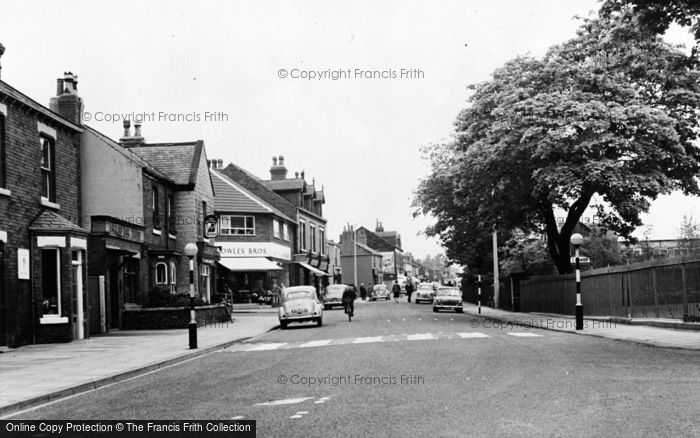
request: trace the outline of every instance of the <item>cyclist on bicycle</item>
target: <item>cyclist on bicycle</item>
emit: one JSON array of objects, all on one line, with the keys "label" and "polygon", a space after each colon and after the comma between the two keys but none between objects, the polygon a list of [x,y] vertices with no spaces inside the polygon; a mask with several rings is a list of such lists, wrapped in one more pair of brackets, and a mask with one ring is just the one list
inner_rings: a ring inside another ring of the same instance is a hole
[{"label": "cyclist on bicycle", "polygon": [[354,301],[357,297],[357,293],[356,289],[354,285],[350,285],[345,288],[342,297],[342,301],[345,307],[349,308],[350,316],[354,316]]}]

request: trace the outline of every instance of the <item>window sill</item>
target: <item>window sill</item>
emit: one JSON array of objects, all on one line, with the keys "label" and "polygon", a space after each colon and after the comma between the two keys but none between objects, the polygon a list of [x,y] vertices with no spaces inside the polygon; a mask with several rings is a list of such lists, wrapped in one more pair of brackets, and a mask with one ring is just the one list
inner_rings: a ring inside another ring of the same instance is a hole
[{"label": "window sill", "polygon": [[44,325],[57,324],[66,324],[69,322],[68,317],[50,316],[44,316],[39,319],[40,324]]},{"label": "window sill", "polygon": [[152,234],[160,236],[162,235],[162,231],[155,229],[153,229],[152,232]]},{"label": "window sill", "polygon": [[60,205],[56,203],[50,201],[46,198],[45,197],[41,197],[41,205],[47,207],[52,208],[58,210],[60,209]]},{"label": "window sill", "polygon": [[5,196],[11,197],[11,190],[3,188],[0,188],[0,195]]}]

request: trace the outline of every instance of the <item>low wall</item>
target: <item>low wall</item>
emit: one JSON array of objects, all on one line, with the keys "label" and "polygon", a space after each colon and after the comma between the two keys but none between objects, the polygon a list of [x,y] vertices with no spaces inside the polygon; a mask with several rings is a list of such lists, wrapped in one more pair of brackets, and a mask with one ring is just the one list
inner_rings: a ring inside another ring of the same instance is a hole
[{"label": "low wall", "polygon": [[[126,309],[122,311],[122,330],[143,330],[166,329],[174,329],[187,328],[190,321],[190,311],[189,307],[162,307],[158,308],[150,308]],[[221,305],[207,305],[195,307],[196,313],[196,320],[199,325],[204,325],[220,323],[226,323],[231,321],[231,316],[225,306]]]}]

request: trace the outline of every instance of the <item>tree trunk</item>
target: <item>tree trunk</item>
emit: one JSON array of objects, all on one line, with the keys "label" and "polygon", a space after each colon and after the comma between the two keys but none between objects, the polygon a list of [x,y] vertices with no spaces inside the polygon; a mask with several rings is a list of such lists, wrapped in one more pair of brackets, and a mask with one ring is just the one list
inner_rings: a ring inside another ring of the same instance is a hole
[{"label": "tree trunk", "polygon": [[559,274],[568,274],[573,272],[570,253],[570,239],[576,225],[588,206],[594,192],[585,190],[581,197],[573,203],[567,214],[566,219],[560,231],[557,225],[553,208],[551,204],[546,205],[543,209],[544,214],[548,248],[553,261],[558,270]]}]

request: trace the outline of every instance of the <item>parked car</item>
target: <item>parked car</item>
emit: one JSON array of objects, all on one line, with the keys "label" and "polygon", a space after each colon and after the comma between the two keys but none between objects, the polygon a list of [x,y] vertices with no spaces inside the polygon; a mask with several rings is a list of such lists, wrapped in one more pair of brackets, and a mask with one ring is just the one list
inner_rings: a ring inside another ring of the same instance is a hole
[{"label": "parked car", "polygon": [[279,309],[279,319],[281,328],[285,329],[290,322],[316,322],[319,327],[322,326],[322,304],[317,298],[316,291],[313,286],[295,286],[286,288],[282,293],[281,300],[281,306]]},{"label": "parked car", "polygon": [[372,287],[371,292],[371,300],[373,301],[381,299],[389,300],[391,295],[389,289],[383,284],[377,284]]},{"label": "parked car", "polygon": [[325,292],[322,297],[323,304],[324,310],[332,309],[333,306],[343,307],[342,296],[344,291],[348,286],[344,284],[334,284],[332,285],[328,285]]},{"label": "parked car", "polygon": [[432,302],[435,295],[435,289],[433,285],[429,283],[420,283],[414,295],[415,295],[414,300],[416,304],[424,301],[427,302]]},{"label": "parked car", "polygon": [[453,310],[458,313],[462,313],[463,311],[462,293],[457,287],[439,287],[436,292],[433,302],[433,311],[437,312],[440,310]]}]

